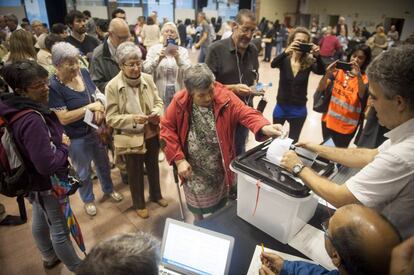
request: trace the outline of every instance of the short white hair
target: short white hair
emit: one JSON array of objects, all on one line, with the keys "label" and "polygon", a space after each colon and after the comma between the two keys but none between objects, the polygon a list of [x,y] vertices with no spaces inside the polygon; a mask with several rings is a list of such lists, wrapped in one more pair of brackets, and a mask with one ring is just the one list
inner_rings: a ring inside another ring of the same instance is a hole
[{"label": "short white hair", "polygon": [[52,56],[52,62],[54,66],[56,66],[62,63],[65,59],[72,58],[78,58],[80,53],[78,49],[69,43],[67,42],[59,42],[55,44],[54,45],[51,50]]},{"label": "short white hair", "polygon": [[122,43],[117,47],[116,54],[116,60],[120,66],[121,65],[124,64],[127,60],[132,59],[141,59],[142,57],[142,53],[139,47],[132,42],[127,41]]},{"label": "short white hair", "polygon": [[[181,40],[180,39],[178,30],[176,25],[174,24],[176,23],[171,22],[167,22],[165,23],[164,23],[161,29],[161,33],[162,35],[165,31],[167,27],[168,27],[172,28],[175,32],[177,36],[177,38],[176,40],[179,46],[181,44]],[[161,37],[162,43],[164,43],[167,41],[164,41],[163,37]]]}]

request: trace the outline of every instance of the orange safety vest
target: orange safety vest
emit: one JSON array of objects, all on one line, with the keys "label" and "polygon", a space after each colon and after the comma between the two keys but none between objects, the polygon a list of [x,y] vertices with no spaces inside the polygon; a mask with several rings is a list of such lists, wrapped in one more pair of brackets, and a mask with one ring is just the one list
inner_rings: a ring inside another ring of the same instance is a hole
[{"label": "orange safety vest", "polygon": [[[346,81],[346,73],[342,70],[338,70],[336,77],[335,77],[332,89],[332,94],[327,113],[323,114],[322,121],[326,122],[326,127],[338,133],[345,134],[351,134],[355,132],[359,123],[361,114],[363,112],[361,102],[358,93],[358,77],[349,77]],[[362,78],[364,84],[368,84],[368,77],[363,73]]]}]

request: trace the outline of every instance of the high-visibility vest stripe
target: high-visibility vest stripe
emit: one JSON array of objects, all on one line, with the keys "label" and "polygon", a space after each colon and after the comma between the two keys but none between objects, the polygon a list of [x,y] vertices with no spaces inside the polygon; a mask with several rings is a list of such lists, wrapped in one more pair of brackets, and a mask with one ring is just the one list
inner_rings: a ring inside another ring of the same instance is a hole
[{"label": "high-visibility vest stripe", "polygon": [[[334,82],[332,88],[332,94],[328,110],[328,112],[323,115],[322,119],[326,124],[327,128],[342,134],[353,134],[357,128],[361,115],[363,111],[358,93],[358,81],[357,77],[352,77],[348,78],[343,70],[339,70],[335,76]],[[369,82],[365,74],[361,76],[365,85]]]},{"label": "high-visibility vest stripe", "polygon": [[329,111],[328,109],[328,115],[329,115],[334,118],[341,121],[354,126],[357,126],[359,121],[349,118],[343,116],[337,113],[330,109]]},{"label": "high-visibility vest stripe", "polygon": [[361,108],[359,106],[355,106],[348,104],[348,103],[341,100],[333,95],[332,94],[331,101],[334,103],[346,109],[351,112],[361,113]]}]

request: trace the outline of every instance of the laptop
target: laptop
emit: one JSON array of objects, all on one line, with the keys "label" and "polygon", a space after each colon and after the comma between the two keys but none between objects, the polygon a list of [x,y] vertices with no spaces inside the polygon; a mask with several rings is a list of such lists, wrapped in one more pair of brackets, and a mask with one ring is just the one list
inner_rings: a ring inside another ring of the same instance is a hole
[{"label": "laptop", "polygon": [[228,275],[234,243],[234,238],[223,234],[202,228],[193,225],[167,218],[164,231],[161,250],[161,261],[159,274],[186,275]]}]

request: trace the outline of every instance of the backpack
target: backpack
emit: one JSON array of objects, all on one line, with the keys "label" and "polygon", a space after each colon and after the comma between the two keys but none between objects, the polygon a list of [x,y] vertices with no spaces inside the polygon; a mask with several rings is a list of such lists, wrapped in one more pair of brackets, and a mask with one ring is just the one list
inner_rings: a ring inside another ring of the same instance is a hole
[{"label": "backpack", "polygon": [[30,183],[30,176],[21,154],[16,145],[12,132],[11,125],[20,118],[27,114],[35,111],[30,109],[21,111],[13,115],[9,121],[2,117],[0,117],[0,193],[9,197],[15,197],[23,195],[29,191]]}]

